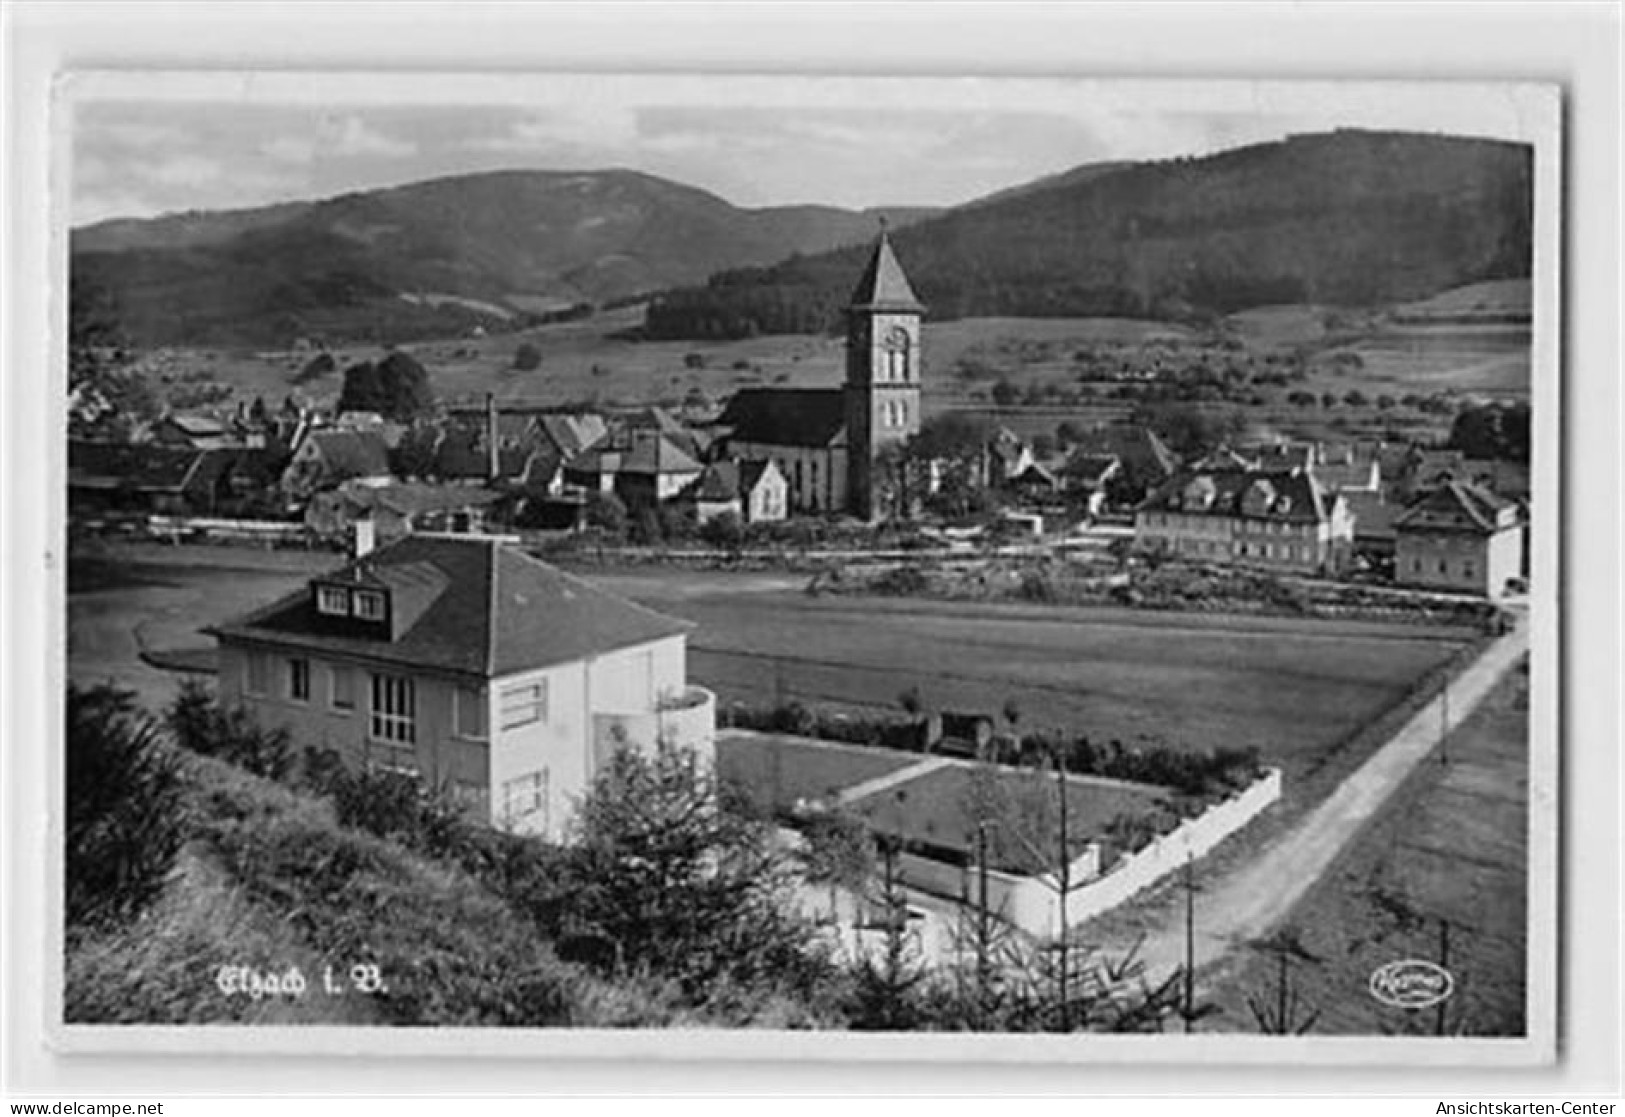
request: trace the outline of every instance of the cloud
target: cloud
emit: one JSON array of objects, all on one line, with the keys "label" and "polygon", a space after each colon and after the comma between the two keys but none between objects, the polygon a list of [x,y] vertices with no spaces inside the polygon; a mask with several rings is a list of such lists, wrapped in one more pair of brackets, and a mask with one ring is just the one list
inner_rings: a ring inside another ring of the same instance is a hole
[{"label": "cloud", "polygon": [[636,109],[622,106],[582,105],[529,114],[511,124],[504,133],[472,139],[466,146],[474,149],[514,153],[534,153],[563,148],[586,147],[612,149],[630,149],[640,141],[639,115]]},{"label": "cloud", "polygon": [[278,163],[297,164],[310,164],[316,155],[317,145],[312,139],[294,136],[280,136],[262,143],[259,148],[259,152],[266,157]]},{"label": "cloud", "polygon": [[218,161],[209,157],[194,155],[180,155],[138,166],[137,173],[139,177],[162,186],[179,187],[198,187],[217,182],[224,173],[224,166]]},{"label": "cloud", "polygon": [[99,139],[124,147],[142,148],[184,146],[195,137],[188,130],[173,124],[132,121],[104,121],[91,126]]},{"label": "cloud", "polygon": [[358,116],[350,115],[335,123],[329,122],[323,129],[321,147],[322,153],[352,158],[366,157],[406,158],[417,154],[418,146],[410,141],[388,136],[369,125]]}]

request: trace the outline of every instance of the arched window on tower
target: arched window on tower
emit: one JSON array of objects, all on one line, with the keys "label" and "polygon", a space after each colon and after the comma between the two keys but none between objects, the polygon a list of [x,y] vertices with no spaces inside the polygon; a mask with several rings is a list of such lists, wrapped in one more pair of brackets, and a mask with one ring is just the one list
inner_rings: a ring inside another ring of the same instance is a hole
[{"label": "arched window on tower", "polygon": [[887,335],[884,368],[885,379],[892,381],[906,381],[909,375],[909,362],[910,340],[907,330],[900,326],[892,329]]}]

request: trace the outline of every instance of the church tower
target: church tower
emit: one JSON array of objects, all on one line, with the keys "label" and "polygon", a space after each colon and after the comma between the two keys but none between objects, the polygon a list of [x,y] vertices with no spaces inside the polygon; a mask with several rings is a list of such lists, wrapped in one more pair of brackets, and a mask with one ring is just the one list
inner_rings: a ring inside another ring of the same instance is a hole
[{"label": "church tower", "polygon": [[875,459],[886,447],[901,444],[921,428],[921,370],[920,327],[924,307],[915,296],[883,226],[867,266],[854,291],[847,309],[846,381],[844,391],[848,465],[848,512],[865,520],[873,520],[881,510],[877,490],[884,480],[876,476]]}]

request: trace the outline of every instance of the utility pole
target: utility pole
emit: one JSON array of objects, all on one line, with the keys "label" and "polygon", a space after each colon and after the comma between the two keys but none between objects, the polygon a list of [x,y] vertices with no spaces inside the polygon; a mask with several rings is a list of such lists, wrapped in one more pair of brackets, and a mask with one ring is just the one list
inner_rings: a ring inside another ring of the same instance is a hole
[{"label": "utility pole", "polygon": [[1192,855],[1187,851],[1184,873],[1184,888],[1186,896],[1185,913],[1185,961],[1183,999],[1183,1012],[1184,1030],[1187,1034],[1192,1030],[1194,1011],[1194,901],[1195,890]]},{"label": "utility pole", "polygon": [[1059,798],[1059,823],[1058,912],[1060,923],[1058,990],[1060,1004],[1062,1031],[1071,1032],[1070,979],[1067,900],[1070,883],[1070,859],[1068,825],[1068,802],[1065,759],[1058,743],[1054,754]]},{"label": "utility pole", "polygon": [[[1440,926],[1439,967],[1447,972],[1450,952],[1450,921],[1441,916]],[[1446,1035],[1448,997],[1439,1001],[1436,1011],[1435,1034],[1441,1037]]]},{"label": "utility pole", "polygon": [[1449,675],[1446,674],[1441,692],[1441,739],[1440,743],[1441,765],[1448,765],[1449,705]]},{"label": "utility pole", "polygon": [[991,933],[988,890],[989,882],[987,847],[987,820],[980,820],[977,826],[978,889],[976,958],[978,1024],[985,1024],[991,985]]}]

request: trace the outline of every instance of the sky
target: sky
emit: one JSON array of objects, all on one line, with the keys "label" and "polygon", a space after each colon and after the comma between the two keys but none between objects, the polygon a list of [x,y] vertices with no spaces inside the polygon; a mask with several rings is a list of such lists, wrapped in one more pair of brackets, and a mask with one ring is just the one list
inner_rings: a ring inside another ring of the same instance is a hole
[{"label": "sky", "polygon": [[854,208],[882,205],[949,205],[1089,162],[1193,155],[1335,127],[1392,128],[1525,139],[1526,105],[1510,87],[1398,84],[732,77],[226,74],[125,72],[81,75],[63,90],[71,152],[71,225],[189,210],[242,208],[486,170],[517,168],[559,170],[636,169],[703,188],[745,207],[817,202]]}]

